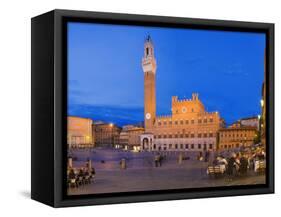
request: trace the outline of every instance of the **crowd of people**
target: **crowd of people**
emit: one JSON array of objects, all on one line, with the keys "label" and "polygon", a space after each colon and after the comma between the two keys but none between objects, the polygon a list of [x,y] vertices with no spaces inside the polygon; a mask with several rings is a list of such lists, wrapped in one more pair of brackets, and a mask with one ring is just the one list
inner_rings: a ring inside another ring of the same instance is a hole
[{"label": "crowd of people", "polygon": [[[228,158],[227,158],[222,155],[216,156],[213,162],[213,166],[220,166],[221,170],[221,173],[225,173],[228,177],[230,179],[231,179],[235,176],[240,175],[246,175],[249,170],[257,172],[261,171],[265,169],[265,159],[266,157],[265,152],[263,148],[256,148],[258,149],[242,152],[232,152]],[[261,162],[263,166],[261,168]]]},{"label": "crowd of people", "polygon": [[[154,167],[162,167],[164,161],[173,161],[176,159],[178,164],[182,164],[184,160],[196,159],[203,162],[208,163],[207,173],[210,174],[209,167],[213,167],[214,171],[216,171],[212,173],[218,173],[222,174],[228,178],[228,179],[232,179],[236,176],[242,176],[246,175],[250,171],[259,172],[264,171],[265,167],[265,162],[266,156],[264,147],[248,147],[247,149],[233,150],[218,152],[211,152],[207,150],[202,152],[192,153],[166,153],[156,152],[149,156],[149,160],[150,164],[154,165]],[[95,175],[95,170],[96,169],[92,168],[91,161],[88,159],[85,167],[75,168],[72,167],[72,163],[69,164],[68,171],[68,176],[67,176],[69,187],[78,187],[90,183]],[[127,169],[129,159],[122,157],[120,161],[119,160],[120,169],[124,170]],[[106,163],[103,159],[100,163]]]},{"label": "crowd of people", "polygon": [[67,176],[68,182],[68,187],[78,187],[86,184],[90,184],[95,175],[95,169],[93,168],[89,168],[87,165],[86,167],[76,168],[70,168],[69,167]]}]

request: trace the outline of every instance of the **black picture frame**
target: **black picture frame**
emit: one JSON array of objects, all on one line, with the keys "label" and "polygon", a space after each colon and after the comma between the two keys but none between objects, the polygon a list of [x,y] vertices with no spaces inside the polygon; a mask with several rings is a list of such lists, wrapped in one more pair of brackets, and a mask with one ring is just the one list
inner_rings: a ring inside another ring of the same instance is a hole
[{"label": "black picture frame", "polygon": [[[31,66],[32,82],[32,119],[31,170],[32,174],[31,181],[31,198],[54,207],[59,207],[121,203],[198,198],[230,196],[274,193],[274,24],[270,23],[241,22],[235,21],[213,20],[172,17],[139,15],[94,12],[63,10],[54,10],[42,15],[32,18],[31,39],[32,62]],[[68,21],[92,22],[103,23],[150,26],[157,26],[181,28],[204,29],[250,32],[266,32],[266,111],[266,126],[267,154],[266,185],[239,186],[173,190],[118,193],[95,195],[66,196],[66,172],[66,147],[62,144],[66,144],[67,116],[67,71],[66,56],[67,52],[66,25]]]}]

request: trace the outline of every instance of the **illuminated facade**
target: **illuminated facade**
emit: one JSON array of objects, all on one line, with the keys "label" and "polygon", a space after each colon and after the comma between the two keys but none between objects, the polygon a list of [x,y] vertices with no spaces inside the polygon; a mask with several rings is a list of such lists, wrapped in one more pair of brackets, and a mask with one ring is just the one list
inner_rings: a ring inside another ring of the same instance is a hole
[{"label": "illuminated facade", "polygon": [[144,128],[131,125],[128,125],[123,127],[121,132],[120,135],[120,145],[126,149],[126,150],[128,149],[137,151],[140,150],[140,137],[144,132]]},{"label": "illuminated facade", "polygon": [[113,124],[103,123],[97,123],[93,125],[93,134],[95,138],[95,145],[98,146],[110,146],[114,147],[115,145],[119,144],[119,138],[120,136],[121,128]]},{"label": "illuminated facade", "polygon": [[239,120],[241,124],[241,125],[246,126],[255,127],[258,131],[260,127],[259,124],[259,118],[255,116],[253,117],[243,118]]},{"label": "illuminated facade", "polygon": [[254,144],[254,141],[257,136],[257,128],[254,126],[244,126],[239,123],[237,123],[232,125],[228,128],[220,129],[219,132],[219,149],[222,150],[237,148],[244,147],[248,147]]},{"label": "illuminated facade", "polygon": [[218,112],[207,112],[197,93],[193,93],[191,99],[187,99],[179,100],[177,96],[173,96],[171,106],[172,114],[165,116],[156,116],[156,92],[155,88],[156,64],[156,60],[154,54],[154,47],[150,36],[148,36],[144,45],[144,56],[142,60],[142,64],[144,75],[144,109],[145,133],[141,135],[141,149],[149,151],[193,151],[216,150],[218,144],[217,137],[219,128],[222,126],[223,122]]},{"label": "illuminated facade", "polygon": [[67,138],[67,142],[70,147],[93,147],[94,145],[94,138],[92,134],[92,126],[93,122],[91,119],[87,118],[83,118],[79,117],[69,116],[67,119],[67,127],[68,131]]},{"label": "illuminated facade", "polygon": [[264,57],[264,81],[262,87],[262,91],[261,108],[261,115],[260,126],[261,138],[261,142],[264,146],[266,143],[266,57]]}]

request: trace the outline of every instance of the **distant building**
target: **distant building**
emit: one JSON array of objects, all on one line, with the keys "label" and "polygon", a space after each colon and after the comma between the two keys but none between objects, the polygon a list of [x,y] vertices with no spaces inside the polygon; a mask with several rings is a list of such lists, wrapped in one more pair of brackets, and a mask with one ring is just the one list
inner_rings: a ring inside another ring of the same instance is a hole
[{"label": "distant building", "polygon": [[115,145],[119,145],[119,140],[121,129],[121,128],[113,124],[109,123],[99,122],[101,123],[94,123],[93,128],[93,134],[95,137],[95,145],[98,146],[109,146],[114,147]]},{"label": "distant building", "polygon": [[262,85],[262,98],[260,104],[261,102],[261,118],[260,122],[261,142],[263,145],[266,145],[266,100],[267,102],[266,95],[266,62],[266,58],[264,55],[264,81]]},{"label": "distant building", "polygon": [[141,134],[145,133],[144,132],[144,128],[140,127],[136,127],[128,130],[129,136],[129,148],[134,150],[139,151],[140,149],[140,138]]},{"label": "distant building", "polygon": [[144,128],[132,125],[127,125],[123,127],[121,132],[120,135],[120,145],[127,150],[127,149],[132,150],[139,151],[140,149],[140,135],[144,133]]},{"label": "distant building", "polygon": [[172,113],[171,115],[163,116],[156,116],[156,78],[156,70],[157,66],[154,54],[154,47],[150,36],[148,36],[144,45],[144,56],[142,60],[142,64],[144,75],[144,109],[145,133],[141,135],[141,149],[151,151],[159,150],[168,151],[192,151],[215,150],[217,146],[217,134],[219,129],[223,122],[218,112],[207,112],[205,109],[203,104],[199,98],[198,94],[193,93],[191,99],[179,100],[177,96],[172,97],[171,107]]},{"label": "distant building", "polygon": [[258,131],[259,129],[259,118],[256,116],[252,117],[244,118],[240,119],[240,122],[242,126],[248,126],[255,127]]},{"label": "distant building", "polygon": [[94,138],[92,134],[92,125],[93,121],[91,119],[87,118],[76,117],[72,116],[68,116],[67,121],[67,142],[70,147],[93,147],[94,145]]},{"label": "distant building", "polygon": [[125,125],[122,127],[122,131],[126,131],[130,129],[136,128],[138,126],[132,125]]},{"label": "distant building", "polygon": [[119,142],[120,147],[124,148],[129,146],[129,134],[127,130],[123,129],[122,130],[120,133]]},{"label": "distant building", "polygon": [[222,129],[219,130],[219,149],[222,150],[237,148],[250,146],[254,144],[254,141],[257,135],[257,128],[254,126],[244,126],[242,125],[238,122],[234,123],[230,127]]}]

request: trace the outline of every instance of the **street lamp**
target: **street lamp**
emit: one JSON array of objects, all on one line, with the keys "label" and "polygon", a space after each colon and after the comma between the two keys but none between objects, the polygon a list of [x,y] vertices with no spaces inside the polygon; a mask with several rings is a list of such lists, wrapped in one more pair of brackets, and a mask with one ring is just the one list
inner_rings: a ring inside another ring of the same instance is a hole
[{"label": "street lamp", "polygon": [[85,140],[86,143],[85,145],[87,148],[90,142],[90,136],[87,135],[86,138],[86,142]]},{"label": "street lamp", "polygon": [[260,101],[261,107],[265,106],[264,105],[264,100],[262,98]]},{"label": "street lamp", "polygon": [[113,128],[114,124],[112,123],[109,124],[109,125],[111,129],[111,145],[114,146],[114,145],[113,142],[114,144],[113,132]]}]

